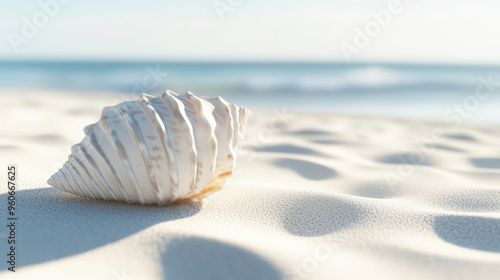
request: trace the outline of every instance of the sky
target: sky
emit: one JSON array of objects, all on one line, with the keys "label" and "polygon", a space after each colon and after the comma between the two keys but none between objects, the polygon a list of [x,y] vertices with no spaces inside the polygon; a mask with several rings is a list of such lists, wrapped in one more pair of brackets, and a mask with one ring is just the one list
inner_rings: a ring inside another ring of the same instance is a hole
[{"label": "sky", "polygon": [[285,0],[192,0],[188,1],[154,0],[133,1],[129,0],[28,0],[22,1],[0,0],[0,35],[0,60],[144,60],[207,61],[284,61],[351,62],[495,64],[500,64],[500,38],[497,33],[500,28],[500,1],[487,0],[465,1],[389,0],[385,1]]}]

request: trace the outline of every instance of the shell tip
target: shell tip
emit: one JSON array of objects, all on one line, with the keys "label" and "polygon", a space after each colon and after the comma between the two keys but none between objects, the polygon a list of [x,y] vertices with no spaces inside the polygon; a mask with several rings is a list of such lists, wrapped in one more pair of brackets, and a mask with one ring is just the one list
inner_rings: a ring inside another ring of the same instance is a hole
[{"label": "shell tip", "polygon": [[55,173],[47,180],[47,184],[48,184],[56,188],[61,190],[66,191],[65,187],[64,187],[63,183],[59,177],[57,176],[59,172],[61,172],[60,170]]},{"label": "shell tip", "polygon": [[54,175],[53,175],[47,180],[47,184],[48,184],[52,186],[56,187],[55,183],[56,184],[54,177]]},{"label": "shell tip", "polygon": [[166,90],[166,92],[162,95],[169,95],[178,96],[178,94],[170,90]]},{"label": "shell tip", "polygon": [[147,101],[151,98],[153,98],[155,97],[151,95],[146,93],[142,93],[139,98],[138,101],[145,100],[143,101]]}]

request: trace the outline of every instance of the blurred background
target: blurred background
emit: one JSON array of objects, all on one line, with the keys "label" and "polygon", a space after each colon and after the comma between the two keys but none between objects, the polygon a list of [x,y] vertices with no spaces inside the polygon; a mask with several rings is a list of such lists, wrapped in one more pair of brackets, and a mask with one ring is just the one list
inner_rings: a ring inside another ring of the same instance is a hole
[{"label": "blurred background", "polygon": [[247,106],[251,109],[285,107],[291,110],[383,115],[447,121],[460,114],[467,122],[484,123],[499,123],[500,87],[500,40],[497,35],[500,24],[500,2],[491,0],[467,1],[395,1],[341,0],[289,1],[239,0],[144,1],[116,0],[61,0],[13,1],[1,0],[0,45],[0,92],[32,92],[38,90],[73,92],[80,94],[91,92],[116,95],[121,99],[135,99],[141,92],[157,95],[168,89],[181,93],[188,90],[200,95],[214,96],[221,95],[231,102]]}]

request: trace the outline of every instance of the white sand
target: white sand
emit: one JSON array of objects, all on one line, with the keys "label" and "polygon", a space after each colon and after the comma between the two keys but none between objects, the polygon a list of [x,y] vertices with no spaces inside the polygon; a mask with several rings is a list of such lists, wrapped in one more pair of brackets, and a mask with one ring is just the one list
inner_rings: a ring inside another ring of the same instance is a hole
[{"label": "white sand", "polygon": [[[0,136],[0,213],[1,225],[6,224],[6,164],[16,163],[19,171],[18,214],[18,265],[16,274],[6,270],[6,226],[0,227],[1,268],[0,279],[325,279],[499,279],[500,272],[500,131],[462,125],[454,128],[448,124],[435,124],[423,121],[321,114],[296,114],[285,116],[281,113],[255,110],[249,125],[246,144],[241,146],[236,173],[229,186],[218,195],[199,202],[190,202],[167,207],[150,207],[105,202],[82,198],[51,188],[44,181],[64,163],[72,144],[81,141],[84,126],[97,120],[102,107],[120,101],[117,97],[71,94],[52,94],[34,91],[30,94],[0,93],[0,117],[2,121]],[[414,165],[401,164],[400,154],[406,159],[419,150],[417,143],[431,138],[438,128],[447,134]]]}]

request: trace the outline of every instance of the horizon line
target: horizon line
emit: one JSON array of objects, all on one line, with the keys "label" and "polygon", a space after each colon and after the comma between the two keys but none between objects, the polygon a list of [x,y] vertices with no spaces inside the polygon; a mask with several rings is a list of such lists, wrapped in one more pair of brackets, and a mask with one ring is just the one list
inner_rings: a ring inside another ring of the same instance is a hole
[{"label": "horizon line", "polygon": [[170,64],[249,64],[281,64],[285,65],[290,64],[306,64],[329,65],[343,65],[364,66],[368,65],[379,66],[411,66],[422,67],[426,66],[441,67],[500,67],[500,64],[486,63],[442,62],[430,63],[432,62],[416,62],[408,61],[400,62],[375,60],[350,62],[340,61],[299,60],[188,60],[142,59],[144,60],[136,59],[65,59],[10,59],[0,58],[0,64],[5,63],[21,63],[31,64],[44,63],[65,64],[69,63],[90,64],[118,64],[122,63],[139,64],[149,63]]}]

